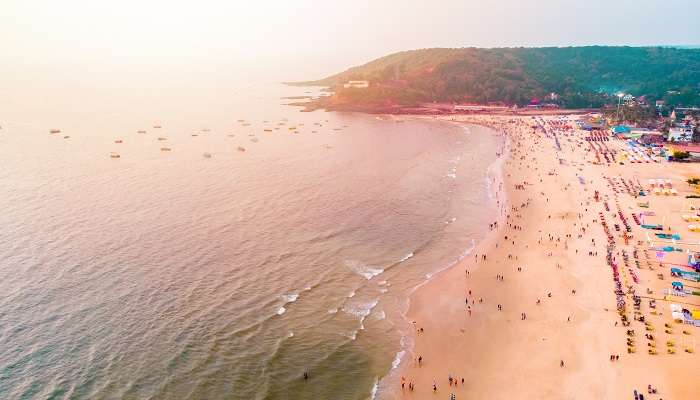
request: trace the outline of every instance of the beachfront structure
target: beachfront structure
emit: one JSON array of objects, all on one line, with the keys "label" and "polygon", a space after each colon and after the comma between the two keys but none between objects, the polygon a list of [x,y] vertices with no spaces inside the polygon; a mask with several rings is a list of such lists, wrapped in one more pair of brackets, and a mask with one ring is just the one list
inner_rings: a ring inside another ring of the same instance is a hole
[{"label": "beachfront structure", "polygon": [[360,88],[364,89],[369,87],[369,81],[365,80],[351,80],[349,81],[342,86],[345,88]]},{"label": "beachfront structure", "polygon": [[670,127],[669,132],[668,141],[673,142],[688,142],[692,141],[693,133],[693,127],[689,125],[677,127]]},{"label": "beachfront structure", "polygon": [[672,317],[676,322],[688,324],[700,327],[700,310],[685,308],[678,304],[670,304],[670,308],[672,313]]}]

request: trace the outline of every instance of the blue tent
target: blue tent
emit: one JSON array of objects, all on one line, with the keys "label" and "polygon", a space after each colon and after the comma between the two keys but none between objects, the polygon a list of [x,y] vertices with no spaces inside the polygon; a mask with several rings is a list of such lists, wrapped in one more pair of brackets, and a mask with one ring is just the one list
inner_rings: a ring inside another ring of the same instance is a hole
[{"label": "blue tent", "polygon": [[614,134],[618,134],[627,133],[631,132],[631,128],[627,126],[623,125],[619,125],[612,127],[612,131]]}]

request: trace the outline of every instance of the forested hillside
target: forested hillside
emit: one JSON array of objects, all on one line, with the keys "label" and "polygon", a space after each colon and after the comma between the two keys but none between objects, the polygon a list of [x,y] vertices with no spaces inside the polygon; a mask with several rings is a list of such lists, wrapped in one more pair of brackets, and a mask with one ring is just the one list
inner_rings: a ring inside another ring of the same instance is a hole
[{"label": "forested hillside", "polygon": [[[615,100],[615,93],[622,92],[637,96],[645,96],[649,101],[664,100],[673,105],[700,105],[700,49],[687,49],[656,47],[606,47],[595,46],[560,48],[510,48],[488,49],[471,48],[449,49],[437,48],[399,52],[320,80],[302,83],[332,87],[336,95],[322,101],[337,105],[346,104],[396,104],[409,106],[424,102],[470,102],[477,103],[500,102],[511,104],[524,105],[534,98],[543,99],[551,93],[558,94],[556,102],[565,107],[597,107]],[[343,89],[342,84],[350,80],[369,80],[371,87],[364,89]]]}]

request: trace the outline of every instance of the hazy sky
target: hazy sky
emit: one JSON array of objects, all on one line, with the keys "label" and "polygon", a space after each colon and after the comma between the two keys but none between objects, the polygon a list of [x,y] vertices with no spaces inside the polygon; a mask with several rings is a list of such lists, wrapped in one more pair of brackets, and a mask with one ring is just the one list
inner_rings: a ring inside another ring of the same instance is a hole
[{"label": "hazy sky", "polygon": [[222,69],[268,74],[278,79],[299,79],[320,77],[398,50],[432,47],[562,46],[596,44],[629,45],[700,44],[700,0],[391,0],[316,0],[255,1],[99,0],[0,0],[0,67],[6,78],[29,78],[31,74],[52,71],[63,74],[91,73],[110,70],[148,68],[175,71],[197,70],[203,73],[214,73]]}]

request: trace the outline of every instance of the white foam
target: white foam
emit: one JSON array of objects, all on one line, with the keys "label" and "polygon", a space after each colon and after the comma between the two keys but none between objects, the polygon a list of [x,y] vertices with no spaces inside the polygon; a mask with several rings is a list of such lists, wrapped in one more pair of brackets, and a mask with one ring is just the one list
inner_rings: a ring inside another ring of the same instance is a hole
[{"label": "white foam", "polygon": [[287,336],[287,337],[292,338],[290,337],[294,337],[294,332],[292,332],[290,331]]},{"label": "white foam", "polygon": [[375,400],[377,394],[379,381],[377,377],[375,377],[375,381],[373,386],[370,392],[370,400]]},{"label": "white foam", "polygon": [[371,314],[373,308],[376,307],[380,300],[376,300],[366,303],[361,303],[355,306],[344,306],[343,311],[358,318],[360,322],[360,330],[365,330],[364,322],[367,316]]},{"label": "white foam", "polygon": [[280,296],[283,301],[284,299],[285,303],[292,303],[296,301],[299,297],[299,294],[293,293],[289,294],[285,294]]},{"label": "white foam", "polygon": [[393,361],[392,362],[392,369],[394,369],[398,368],[405,353],[405,352],[406,351],[402,350],[398,352],[397,352]]},{"label": "white foam", "polygon": [[353,291],[349,293],[347,297],[350,298],[354,297],[357,294],[355,293],[357,292]]},{"label": "white foam", "polygon": [[379,268],[372,266],[367,265],[360,261],[356,260],[346,260],[344,264],[356,273],[364,277],[365,279],[370,280],[384,272],[384,269]]},{"label": "white foam", "polygon": [[281,315],[285,313],[286,312],[286,308],[282,306],[283,307],[280,307],[277,311],[277,315]]},{"label": "white foam", "polygon": [[381,288],[380,287],[379,292],[383,294],[388,292],[389,290],[386,288]]},{"label": "white foam", "polygon": [[456,174],[454,173],[450,173],[446,175],[448,176],[447,177],[454,179],[456,178]]},{"label": "white foam", "polygon": [[328,310],[328,314],[335,314],[339,311],[338,310],[337,308],[333,308]]},{"label": "white foam", "polygon": [[403,262],[413,257],[414,255],[414,253],[412,252],[410,252],[400,259],[399,262]]}]

